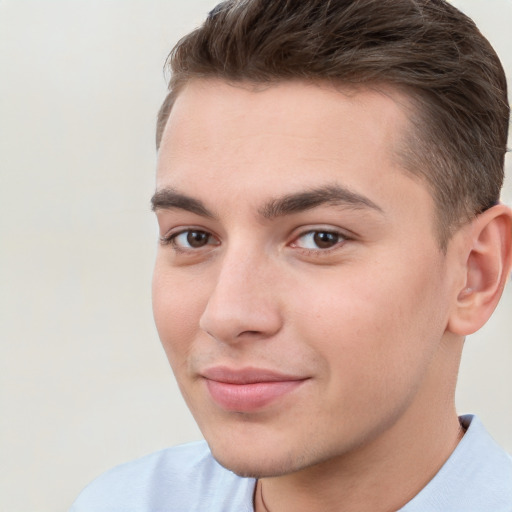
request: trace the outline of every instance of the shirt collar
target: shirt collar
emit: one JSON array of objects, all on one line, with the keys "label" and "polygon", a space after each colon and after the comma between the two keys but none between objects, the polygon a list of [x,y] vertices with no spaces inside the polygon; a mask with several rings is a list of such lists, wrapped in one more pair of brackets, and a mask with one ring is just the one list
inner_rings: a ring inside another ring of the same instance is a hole
[{"label": "shirt collar", "polygon": [[512,459],[490,436],[479,419],[471,415],[460,416],[461,424],[467,429],[465,434],[450,457],[435,476],[420,493],[398,512],[479,512],[483,511],[504,512],[510,512],[512,505]]}]

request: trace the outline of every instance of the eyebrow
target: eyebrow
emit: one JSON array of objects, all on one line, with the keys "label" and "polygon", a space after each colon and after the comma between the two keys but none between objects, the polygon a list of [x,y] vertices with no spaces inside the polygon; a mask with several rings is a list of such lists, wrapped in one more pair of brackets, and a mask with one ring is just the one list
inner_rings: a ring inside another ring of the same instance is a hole
[{"label": "eyebrow", "polygon": [[370,199],[347,188],[335,184],[325,186],[302,192],[289,194],[279,198],[269,201],[259,212],[264,218],[269,219],[301,212],[324,205],[340,206],[358,209],[371,209],[383,213],[382,209]]},{"label": "eyebrow", "polygon": [[[263,218],[271,220],[275,218],[302,212],[324,205],[340,206],[358,209],[370,209],[383,213],[383,209],[367,197],[339,185],[334,184],[296,193],[291,193],[268,201],[257,211]],[[155,193],[151,200],[152,211],[171,209],[181,209],[205,217],[213,219],[217,217],[199,200],[179,192],[172,188],[163,188]]]},{"label": "eyebrow", "polygon": [[169,209],[181,209],[204,217],[215,218],[215,215],[207,209],[205,205],[199,200],[181,193],[172,188],[164,188],[156,192],[151,199],[151,207],[153,211]]}]

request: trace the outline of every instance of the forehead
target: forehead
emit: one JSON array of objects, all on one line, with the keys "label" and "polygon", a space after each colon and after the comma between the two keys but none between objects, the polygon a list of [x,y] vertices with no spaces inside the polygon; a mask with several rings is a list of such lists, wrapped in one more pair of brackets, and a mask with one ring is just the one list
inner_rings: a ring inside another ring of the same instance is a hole
[{"label": "forehead", "polygon": [[[222,146],[226,149],[230,142],[247,137],[260,138],[265,135],[270,139],[275,134],[315,140],[317,155],[321,154],[324,145],[329,145],[335,130],[339,137],[339,141],[359,146],[370,142],[391,151],[400,144],[408,124],[406,112],[410,105],[406,95],[386,85],[371,87],[359,87],[340,84],[335,85],[319,82],[288,81],[267,85],[248,83],[228,83],[222,80],[208,79],[191,81],[180,90],[174,102],[164,133],[162,144],[170,141],[170,134],[176,146],[162,148],[164,152],[182,147],[193,148],[202,145],[210,150],[216,136],[223,137]],[[366,137],[359,137],[365,131]]]},{"label": "forehead", "polygon": [[376,203],[399,201],[407,207],[408,197],[414,195],[410,188],[419,188],[425,193],[425,187],[401,167],[398,152],[409,129],[407,97],[396,90],[384,87],[370,89],[301,82],[286,82],[264,86],[249,84],[231,84],[218,80],[193,80],[182,89],[176,99],[164,132],[158,160],[157,188],[176,188],[189,195],[200,195],[202,200],[225,201],[217,186],[222,183],[233,192],[245,191],[243,201],[249,204],[254,197],[254,204],[264,196],[281,195],[334,183],[366,196]]}]

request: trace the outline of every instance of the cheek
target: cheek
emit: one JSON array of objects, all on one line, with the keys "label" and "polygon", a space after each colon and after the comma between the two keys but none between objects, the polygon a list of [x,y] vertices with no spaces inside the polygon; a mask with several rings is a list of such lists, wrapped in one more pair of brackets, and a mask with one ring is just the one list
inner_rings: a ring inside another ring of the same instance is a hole
[{"label": "cheek", "polygon": [[191,283],[185,281],[178,273],[168,271],[157,263],[153,274],[152,291],[153,313],[158,333],[162,344],[173,370],[177,371],[180,365],[184,364],[193,341],[197,334],[200,317],[202,313],[203,295],[201,288],[195,280]]},{"label": "cheek", "polygon": [[[413,379],[425,369],[444,331],[442,312],[444,310],[440,278],[433,277],[429,272],[420,273],[412,260],[398,265],[372,265],[359,269],[354,265],[345,272],[316,281],[316,287],[308,286],[315,293],[308,293],[306,301],[302,292],[294,294],[303,299],[296,302],[295,309],[307,342],[313,345],[328,363],[331,369],[331,378],[335,380],[342,379],[363,386],[376,381],[399,379]],[[440,275],[443,270],[434,265],[429,267],[438,270]],[[386,261],[397,261],[389,257]]]}]

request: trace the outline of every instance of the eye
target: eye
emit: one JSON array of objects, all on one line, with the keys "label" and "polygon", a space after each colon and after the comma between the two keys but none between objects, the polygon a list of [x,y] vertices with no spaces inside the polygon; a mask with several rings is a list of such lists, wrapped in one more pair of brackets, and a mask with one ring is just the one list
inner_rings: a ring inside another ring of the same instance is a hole
[{"label": "eye", "polygon": [[310,250],[324,250],[329,249],[346,240],[347,238],[340,233],[335,231],[321,230],[312,230],[301,235],[293,242],[292,246]]},{"label": "eye", "polygon": [[162,238],[162,243],[173,245],[176,249],[187,250],[199,249],[209,245],[218,245],[218,241],[209,233],[205,231],[194,229],[188,229]]}]

